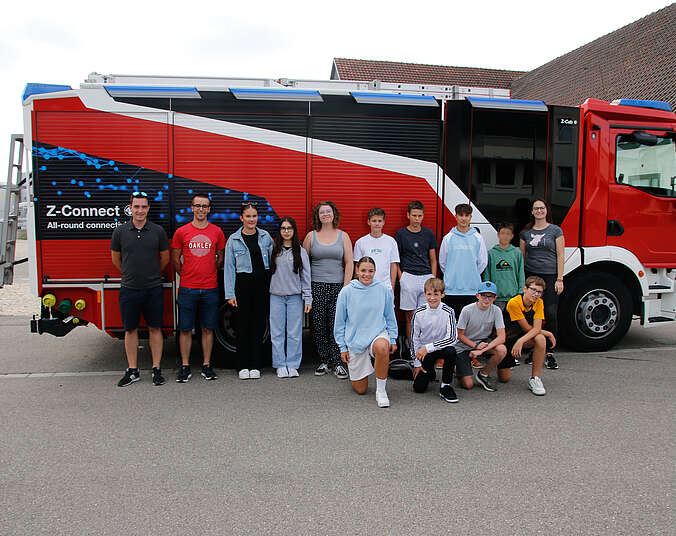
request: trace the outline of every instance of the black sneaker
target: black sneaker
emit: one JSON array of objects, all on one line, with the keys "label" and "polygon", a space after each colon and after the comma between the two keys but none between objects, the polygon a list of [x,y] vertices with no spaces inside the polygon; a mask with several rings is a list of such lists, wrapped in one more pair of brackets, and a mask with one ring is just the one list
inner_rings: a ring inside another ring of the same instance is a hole
[{"label": "black sneaker", "polygon": [[457,403],[459,399],[458,398],[453,388],[449,385],[446,385],[440,388],[440,397],[447,402],[452,403]]},{"label": "black sneaker", "polygon": [[192,376],[190,366],[188,365],[182,365],[179,369],[179,370],[176,381],[179,383],[187,383],[191,377]]},{"label": "black sneaker", "polygon": [[557,361],[552,353],[547,353],[545,357],[545,368],[550,369],[554,370],[559,368]]},{"label": "black sneaker", "polygon": [[164,384],[165,383],[165,379],[164,378],[161,374],[161,369],[158,367],[153,367],[152,371],[152,375],[153,383],[156,386],[160,386]]},{"label": "black sneaker", "polygon": [[118,387],[125,387],[131,385],[131,384],[140,380],[139,368],[127,368],[125,374],[122,379],[117,383]]},{"label": "black sneaker", "polygon": [[489,376],[485,375],[478,371],[475,375],[475,381],[480,385],[486,390],[491,392],[498,390],[492,381]]},{"label": "black sneaker", "polygon": [[203,365],[202,368],[201,375],[204,379],[208,381],[215,380],[217,379],[217,376],[210,365]]},{"label": "black sneaker", "polygon": [[433,379],[431,374],[423,370],[421,370],[414,379],[413,384],[413,388],[416,393],[424,393],[427,389],[430,382]]},{"label": "black sneaker", "polygon": [[531,352],[530,354],[525,357],[524,362],[527,365],[531,365],[533,362],[533,357]]}]

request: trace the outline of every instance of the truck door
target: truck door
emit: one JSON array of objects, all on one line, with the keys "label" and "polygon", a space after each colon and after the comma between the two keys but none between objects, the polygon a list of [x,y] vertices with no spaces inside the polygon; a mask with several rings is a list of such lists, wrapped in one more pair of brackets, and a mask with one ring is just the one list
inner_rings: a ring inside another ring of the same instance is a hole
[{"label": "truck door", "polygon": [[620,246],[632,251],[646,267],[676,266],[676,137],[671,128],[615,128],[611,127],[610,150],[614,155],[614,172],[609,185],[607,235],[607,244]]}]

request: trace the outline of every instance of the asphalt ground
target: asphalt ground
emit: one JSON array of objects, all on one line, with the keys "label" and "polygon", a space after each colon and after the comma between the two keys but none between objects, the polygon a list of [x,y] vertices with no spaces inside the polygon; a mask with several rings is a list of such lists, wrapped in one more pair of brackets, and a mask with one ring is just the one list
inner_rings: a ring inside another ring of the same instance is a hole
[{"label": "asphalt ground", "polygon": [[366,396],[355,396],[346,381],[312,375],[312,363],[304,364],[300,378],[279,380],[266,368],[260,381],[239,381],[232,370],[220,370],[217,382],[202,381],[195,366],[189,384],[175,383],[176,345],[167,339],[163,366],[168,384],[155,388],[150,381],[148,348],[141,349],[142,381],[124,389],[115,386],[125,366],[123,345],[92,327],[79,327],[63,338],[28,333],[28,317],[0,315],[0,535],[357,534],[673,534],[676,449],[673,394],[676,362],[676,328],[668,326],[646,330],[634,325],[625,339],[611,352],[591,354],[558,353],[561,369],[542,373],[547,395],[535,398],[527,389],[528,366],[515,367],[512,381],[493,393],[457,389],[461,402],[451,405],[438,398],[438,382],[424,396],[413,393],[409,382],[388,380],[391,409],[376,408],[373,382]]},{"label": "asphalt ground", "polygon": [[[653,332],[634,327],[620,347],[604,354],[559,354],[560,369],[543,373],[547,396],[535,397],[527,389],[528,366],[515,367],[513,380],[495,392],[458,390],[460,403],[448,404],[439,399],[437,383],[424,396],[413,393],[409,382],[388,380],[392,408],[378,409],[372,384],[366,396],[354,395],[345,381],[313,375],[310,364],[301,370],[301,378],[280,380],[268,368],[260,381],[240,381],[232,370],[221,370],[217,382],[204,382],[196,373],[188,384],[175,383],[176,346],[170,339],[165,348],[165,386],[154,387],[144,369],[141,381],[127,388],[115,387],[124,367],[123,345],[92,328],[79,328],[64,338],[28,334],[26,317],[1,317],[0,322],[0,412],[3,431],[0,440],[0,533],[5,534],[352,534],[356,533],[409,534],[674,534],[674,389],[676,338],[671,331]],[[142,367],[149,368],[148,350],[142,349]]]}]

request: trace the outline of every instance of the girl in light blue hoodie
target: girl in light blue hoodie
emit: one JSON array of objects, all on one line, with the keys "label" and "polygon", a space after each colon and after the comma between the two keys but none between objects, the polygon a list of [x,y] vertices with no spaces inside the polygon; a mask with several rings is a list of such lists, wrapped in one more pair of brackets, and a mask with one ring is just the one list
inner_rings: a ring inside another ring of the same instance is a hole
[{"label": "girl in light blue hoodie", "polygon": [[379,407],[390,407],[390,402],[386,392],[386,382],[389,365],[389,357],[397,348],[396,341],[398,330],[394,309],[393,294],[387,286],[374,280],[375,270],[375,261],[369,257],[362,257],[356,264],[358,279],[352,281],[340,291],[337,302],[334,329],[334,338],[340,349],[342,361],[347,364],[352,387],[359,394],[366,393],[368,386],[368,376],[375,371],[371,363],[371,358],[375,358],[376,388],[376,400]]}]

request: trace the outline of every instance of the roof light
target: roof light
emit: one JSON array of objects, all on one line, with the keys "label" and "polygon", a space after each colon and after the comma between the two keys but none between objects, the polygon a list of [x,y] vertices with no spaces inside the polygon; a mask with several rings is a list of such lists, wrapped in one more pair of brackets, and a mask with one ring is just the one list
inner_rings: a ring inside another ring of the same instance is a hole
[{"label": "roof light", "polygon": [[543,101],[535,100],[526,100],[499,98],[466,97],[473,108],[484,108],[523,111],[537,111],[546,112],[548,109],[546,105]]},{"label": "roof light", "polygon": [[104,87],[111,97],[119,97],[166,98],[202,98],[195,87],[173,87],[151,86],[126,86],[104,85]]},{"label": "roof light", "polygon": [[425,106],[438,107],[439,105],[435,97],[428,95],[399,94],[395,93],[355,92],[350,92],[356,102],[366,104],[379,104],[402,105]]},{"label": "roof light", "polygon": [[27,83],[22,97],[22,102],[32,95],[72,90],[72,86],[67,85],[45,84],[41,83]]},{"label": "roof light", "polygon": [[668,102],[655,100],[626,99],[625,99],[617,99],[613,100],[611,104],[616,105],[620,105],[637,107],[655,109],[672,112],[672,107]]},{"label": "roof light", "polygon": [[318,90],[279,89],[240,88],[229,88],[234,97],[239,100],[268,100],[291,101],[313,101],[324,102]]}]

